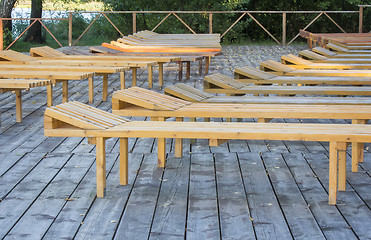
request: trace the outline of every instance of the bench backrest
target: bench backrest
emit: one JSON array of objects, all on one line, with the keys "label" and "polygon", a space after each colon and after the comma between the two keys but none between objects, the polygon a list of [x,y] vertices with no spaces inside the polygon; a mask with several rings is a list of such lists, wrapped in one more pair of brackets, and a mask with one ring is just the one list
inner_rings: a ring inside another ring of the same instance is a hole
[{"label": "bench backrest", "polygon": [[148,90],[138,87],[134,87],[124,90],[119,90],[114,93],[112,99],[112,109],[119,109],[124,106],[117,106],[117,104],[129,104],[141,107],[152,110],[175,110],[188,105],[192,103],[187,101],[186,101],[170,96],[162,94],[152,91]]},{"label": "bench backrest", "polygon": [[113,114],[90,106],[79,102],[74,101],[58,105],[54,107],[46,108],[44,116],[44,129],[55,129],[61,126],[65,125],[85,130],[101,130],[110,128],[129,121],[129,120],[119,117]]},{"label": "bench backrest", "polygon": [[247,84],[242,83],[239,81],[219,73],[218,73],[210,75],[204,77],[204,89],[216,88],[231,89],[240,89],[247,86],[245,85]]},{"label": "bench backrest", "polygon": [[0,61],[31,61],[36,60],[36,59],[30,56],[26,55],[22,53],[11,50],[3,50],[5,51],[0,51]]},{"label": "bench backrest", "polygon": [[176,97],[187,101],[194,102],[198,102],[203,101],[209,98],[213,97],[213,95],[211,94],[206,93],[197,89],[182,83],[180,83],[173,86],[167,87],[164,89],[164,93],[168,95]]},{"label": "bench backrest", "polygon": [[253,67],[247,66],[243,66],[245,67],[240,67],[235,69],[234,72],[235,78],[240,78],[240,75],[244,76],[243,77],[243,78],[260,79],[270,79],[276,77],[276,76],[277,75],[266,72],[260,70]]},{"label": "bench backrest", "polygon": [[272,60],[266,60],[268,61],[261,62],[260,67],[261,70],[269,72],[291,72],[297,70],[293,67],[291,67]]},{"label": "bench backrest", "polygon": [[312,62],[299,57],[292,54],[287,54],[289,55],[283,55],[281,58],[281,63],[288,65],[292,65],[290,64],[297,65],[310,65],[314,63]]},{"label": "bench backrest", "polygon": [[327,57],[332,56],[338,55],[334,52],[329,50],[322,47],[316,47],[312,49],[312,51],[319,54]]},{"label": "bench backrest", "polygon": [[325,60],[329,59],[328,58],[324,56],[309,50],[303,50],[299,52],[299,56],[305,59],[317,60],[321,60],[321,61]]},{"label": "bench backrest", "polygon": [[33,57],[51,57],[49,58],[65,56],[67,55],[59,51],[47,46],[42,46],[44,47],[35,47],[30,49],[30,55]]}]

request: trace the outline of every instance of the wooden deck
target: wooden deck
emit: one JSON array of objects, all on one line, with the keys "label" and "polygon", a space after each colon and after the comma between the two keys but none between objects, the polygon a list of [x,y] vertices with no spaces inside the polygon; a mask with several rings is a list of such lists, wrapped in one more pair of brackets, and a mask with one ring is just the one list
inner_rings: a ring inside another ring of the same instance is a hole
[{"label": "wooden deck", "polygon": [[[174,158],[174,145],[171,139],[167,140],[168,153],[166,169],[157,168],[157,145],[153,139],[129,139],[131,152],[129,158],[129,186],[119,186],[118,139],[107,140],[107,189],[105,198],[95,198],[95,148],[82,138],[48,138],[43,136],[43,113],[46,107],[46,88],[34,88],[23,95],[23,123],[15,123],[15,107],[14,94],[6,93],[0,94],[1,127],[0,138],[0,238],[9,239],[205,239],[371,239],[371,145],[366,143],[365,162],[360,164],[359,173],[351,173],[348,160],[347,191],[338,193],[338,204],[334,206],[328,205],[328,145],[317,142],[264,141],[231,141],[218,147],[209,147],[205,139],[192,144],[185,139],[184,157],[180,159]],[[236,46],[223,48],[223,55],[211,59],[210,73],[220,72],[232,77],[234,68],[247,64],[257,67],[261,61],[272,59],[277,61],[283,54],[294,53],[306,47],[283,47]],[[70,99],[87,103],[89,98],[87,89],[88,81],[76,81],[69,85]],[[173,62],[164,67],[165,87],[176,83],[178,66]],[[183,81],[201,89],[203,76],[198,76],[198,64],[191,63],[191,79]],[[111,94],[108,102],[102,102],[100,94],[95,94],[94,106],[107,111],[111,111]],[[119,75],[109,78],[109,94],[120,88]],[[146,72],[138,71],[138,86],[147,87]],[[62,102],[62,88],[58,85],[54,90],[54,103]],[[339,120],[303,120],[300,122],[345,123]],[[102,80],[98,77],[95,89],[102,91]],[[299,120],[277,119],[276,122],[299,122]],[[154,79],[158,82],[158,72],[154,69]],[[134,120],[146,120],[137,116]],[[162,92],[155,83],[156,90]],[[216,122],[223,119],[211,119]]]}]

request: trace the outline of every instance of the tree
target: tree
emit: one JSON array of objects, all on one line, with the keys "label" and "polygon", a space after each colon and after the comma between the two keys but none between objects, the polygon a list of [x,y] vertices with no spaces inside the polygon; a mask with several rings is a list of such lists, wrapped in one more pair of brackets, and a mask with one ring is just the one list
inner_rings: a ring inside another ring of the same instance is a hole
[{"label": "tree", "polygon": [[[14,6],[17,0],[1,0],[0,3],[0,18],[11,18],[11,13]],[[11,35],[12,29],[12,21],[3,21],[4,39],[5,42],[9,42],[10,43],[12,39]]]},{"label": "tree", "polygon": [[[24,41],[28,41],[38,43],[43,43],[45,42],[45,38],[43,38],[41,29],[41,25],[39,21],[35,22],[28,31]],[[42,0],[32,0],[31,7],[31,18],[41,18],[42,16]],[[35,20],[30,20],[30,25],[33,21]]]}]

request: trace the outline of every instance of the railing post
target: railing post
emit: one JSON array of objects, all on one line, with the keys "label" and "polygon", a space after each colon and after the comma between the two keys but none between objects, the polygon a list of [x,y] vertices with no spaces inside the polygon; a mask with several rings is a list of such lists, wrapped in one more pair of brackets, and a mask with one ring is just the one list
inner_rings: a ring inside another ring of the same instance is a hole
[{"label": "railing post", "polygon": [[3,43],[4,45],[3,40],[3,21],[1,17],[0,20],[0,51],[4,50],[3,49]]},{"label": "railing post", "polygon": [[72,12],[69,12],[69,34],[68,36],[69,46],[72,46]]},{"label": "railing post", "polygon": [[212,27],[213,29],[213,25],[212,20],[213,22],[212,18],[213,14],[211,13],[209,13],[209,34],[212,34],[213,30]]},{"label": "railing post", "polygon": [[133,33],[134,33],[138,32],[136,30],[136,13],[134,12],[132,16],[133,18]]},{"label": "railing post", "polygon": [[282,25],[282,45],[286,45],[286,12],[283,12]]},{"label": "railing post", "polygon": [[359,6],[359,33],[362,33],[363,25],[363,6]]}]

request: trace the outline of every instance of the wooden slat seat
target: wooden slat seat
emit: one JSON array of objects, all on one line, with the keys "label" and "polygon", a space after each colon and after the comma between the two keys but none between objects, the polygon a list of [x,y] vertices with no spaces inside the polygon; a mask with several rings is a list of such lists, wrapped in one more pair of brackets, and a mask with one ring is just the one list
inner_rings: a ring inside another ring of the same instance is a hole
[{"label": "wooden slat seat", "polygon": [[[113,114],[103,114],[100,110],[96,110],[89,106],[75,106],[73,113],[67,109],[72,103],[65,103],[61,107],[49,108],[45,111],[45,119],[44,132],[45,136],[69,137],[74,136],[95,138],[96,148],[97,197],[104,197],[106,182],[105,155],[105,139],[113,137],[120,137],[120,184],[127,185],[128,137],[158,138],[159,167],[165,167],[165,138],[189,138],[217,140],[222,139],[280,140],[295,141],[317,141],[330,142],[329,155],[329,204],[336,204],[337,187],[340,191],[345,191],[346,153],[346,146],[347,142],[358,143],[371,142],[371,125],[351,124],[317,124],[241,123],[203,122],[139,122],[135,121],[131,122],[126,121],[112,120],[106,126],[101,126],[101,119],[96,119],[97,112],[107,118],[113,118]],[[79,107],[84,109],[77,112]],[[90,115],[91,111],[94,116]]]},{"label": "wooden slat seat", "polygon": [[0,79],[0,92],[5,92],[14,91],[16,96],[16,122],[22,122],[22,90],[27,90],[31,88],[45,86],[47,86],[47,95],[48,99],[53,97],[52,96],[51,80],[41,79],[17,79],[11,78],[13,79]]}]

